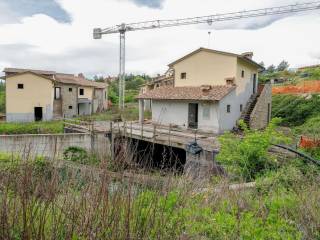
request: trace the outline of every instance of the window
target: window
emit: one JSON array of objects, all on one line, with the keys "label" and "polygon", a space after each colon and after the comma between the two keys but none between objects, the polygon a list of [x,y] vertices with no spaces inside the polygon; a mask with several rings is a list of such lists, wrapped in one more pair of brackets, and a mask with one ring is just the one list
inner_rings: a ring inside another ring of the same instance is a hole
[{"label": "window", "polygon": [[210,106],[208,105],[203,105],[203,120],[210,120]]},{"label": "window", "polygon": [[69,92],[72,92],[72,88],[69,88]]},{"label": "window", "polygon": [[61,88],[59,87],[55,87],[54,97],[56,100],[61,98]]},{"label": "window", "polygon": [[245,74],[244,70],[242,70],[241,75],[242,78],[244,78]]},{"label": "window", "polygon": [[243,106],[244,105],[240,104],[240,112],[244,111],[243,110]]},{"label": "window", "polygon": [[231,105],[227,105],[227,113],[230,113],[231,111]]},{"label": "window", "polygon": [[181,73],[181,79],[186,79],[186,72],[182,72],[184,73]]},{"label": "window", "polygon": [[72,109],[73,109],[73,105],[72,107],[71,105],[67,108]]},{"label": "window", "polygon": [[234,84],[234,80],[230,79],[227,79],[226,82],[227,85],[233,85]]},{"label": "window", "polygon": [[18,84],[17,87],[19,89],[24,89],[24,84]]},{"label": "window", "polygon": [[85,89],[81,88],[79,90],[79,95],[83,95],[82,96],[84,95],[84,90]]}]

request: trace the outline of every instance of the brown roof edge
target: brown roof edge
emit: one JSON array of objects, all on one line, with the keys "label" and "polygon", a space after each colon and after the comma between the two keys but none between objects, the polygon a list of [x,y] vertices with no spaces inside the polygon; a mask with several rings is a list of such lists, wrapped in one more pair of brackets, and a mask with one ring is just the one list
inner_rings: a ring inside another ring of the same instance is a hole
[{"label": "brown roof edge", "polygon": [[55,82],[55,79],[45,76],[41,74],[36,73],[32,71],[24,71],[26,72],[21,72],[7,76],[4,77],[6,81],[7,78],[10,78],[16,76],[22,75],[27,73],[35,75],[40,77],[43,78],[50,80],[54,82]]},{"label": "brown roof edge", "polygon": [[34,72],[38,74],[49,75],[53,75],[57,72],[53,71],[39,70],[34,69],[30,69],[16,68],[5,68],[3,71],[3,72],[8,73],[13,73],[30,72]]},{"label": "brown roof edge", "polygon": [[254,61],[253,60],[246,57],[245,56],[233,53],[227,52],[211,49],[200,47],[200,48],[188,54],[169,64],[167,65],[170,67],[171,67],[177,63],[182,61],[199,52],[204,51],[220,54],[225,55],[236,57],[244,60],[258,67],[259,68],[264,69],[264,67]]},{"label": "brown roof edge", "polygon": [[166,87],[168,86],[157,88],[138,95],[137,99],[144,99],[165,100],[186,100],[209,101],[218,101],[222,99],[230,93],[236,89],[236,86],[224,85],[217,86],[209,86],[187,87]]}]

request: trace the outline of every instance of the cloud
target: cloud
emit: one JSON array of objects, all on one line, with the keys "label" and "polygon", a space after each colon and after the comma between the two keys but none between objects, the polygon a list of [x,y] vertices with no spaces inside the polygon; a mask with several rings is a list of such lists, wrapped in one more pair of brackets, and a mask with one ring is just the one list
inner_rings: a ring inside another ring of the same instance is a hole
[{"label": "cloud", "polygon": [[2,0],[0,6],[2,11],[2,15],[6,16],[5,20],[0,18],[0,23],[16,22],[20,19],[27,16],[31,16],[37,14],[43,14],[47,15],[60,22],[64,23],[71,22],[71,19],[68,13],[54,0]]},{"label": "cloud", "polygon": [[[129,0],[56,0],[61,8],[71,16],[72,21],[67,24],[43,13],[21,18],[20,22],[13,24],[6,24],[0,25],[0,68],[7,67],[21,67],[53,70],[74,73],[82,72],[90,76],[96,74],[117,75],[119,67],[119,34],[104,35],[102,40],[92,40],[92,29],[96,27],[106,27],[115,25],[123,22],[127,23],[158,19],[171,19],[194,16],[200,16],[263,7],[287,4],[293,2],[288,0],[277,1],[273,0],[263,0],[259,1],[251,0],[228,0],[224,2],[212,0],[201,0],[201,4],[196,0],[172,0],[162,1],[160,8],[154,7],[142,7]],[[156,74],[166,70],[167,64],[195,49],[208,46],[208,30],[212,32],[210,46],[215,49],[239,53],[247,51],[254,51],[256,61],[264,61],[267,65],[276,64],[285,58],[294,67],[319,61],[319,55],[315,48],[320,40],[320,33],[316,30],[320,24],[320,15],[316,12],[309,12],[302,14],[295,14],[263,17],[213,24],[210,28],[207,24],[176,27],[143,31],[130,32],[126,33],[126,72]]]},{"label": "cloud", "polygon": [[163,4],[164,0],[131,0],[138,5],[146,6],[152,8],[161,8],[162,6],[162,2]]}]

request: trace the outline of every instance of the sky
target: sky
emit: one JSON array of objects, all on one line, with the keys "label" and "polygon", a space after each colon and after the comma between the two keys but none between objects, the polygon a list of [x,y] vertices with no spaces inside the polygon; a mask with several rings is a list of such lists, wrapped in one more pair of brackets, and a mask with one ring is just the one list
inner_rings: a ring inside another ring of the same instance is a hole
[{"label": "sky", "polygon": [[[7,67],[14,67],[39,69],[70,73],[83,73],[90,78],[94,75],[113,76],[117,75],[119,70],[119,34],[106,35],[100,40],[93,40],[92,35],[93,28],[99,27],[104,28],[123,23],[162,19],[171,19],[200,16],[277,6],[297,3],[296,0],[199,0],[0,0],[0,69]],[[166,70],[169,63],[200,47],[208,47],[218,50],[240,53],[250,51],[254,52],[254,60],[258,62],[264,61],[265,65],[277,64],[286,59],[292,68],[320,63],[320,30],[320,10],[301,13],[246,19],[228,22],[215,23],[211,25],[203,24],[142,31],[126,32],[126,72],[138,74],[146,73],[153,76]]]}]

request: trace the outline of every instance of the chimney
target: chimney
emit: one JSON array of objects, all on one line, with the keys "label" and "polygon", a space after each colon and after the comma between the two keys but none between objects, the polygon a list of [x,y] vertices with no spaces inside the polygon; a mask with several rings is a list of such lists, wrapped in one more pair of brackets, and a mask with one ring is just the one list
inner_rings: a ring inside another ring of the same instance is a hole
[{"label": "chimney", "polygon": [[208,94],[209,92],[212,88],[212,86],[208,85],[201,85],[201,87],[200,87],[203,94]]},{"label": "chimney", "polygon": [[252,60],[253,56],[253,52],[246,52],[241,54],[242,56]]},{"label": "chimney", "polygon": [[82,74],[84,73],[79,73],[78,76],[79,78],[83,78],[84,80],[85,76]]}]

